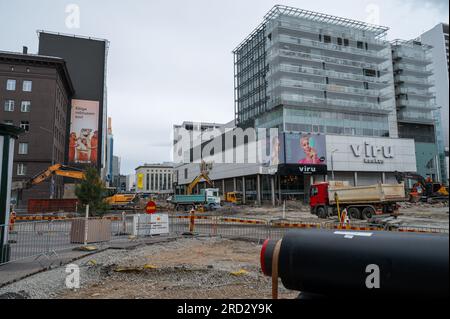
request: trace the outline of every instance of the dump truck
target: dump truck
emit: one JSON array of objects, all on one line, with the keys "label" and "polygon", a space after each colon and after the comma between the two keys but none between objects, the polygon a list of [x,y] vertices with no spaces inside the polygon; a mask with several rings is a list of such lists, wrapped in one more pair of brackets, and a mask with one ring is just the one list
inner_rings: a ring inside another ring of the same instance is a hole
[{"label": "dump truck", "polygon": [[405,193],[405,188],[403,183],[399,184],[377,184],[365,186],[350,186],[348,182],[329,181],[321,183],[313,184],[310,189],[310,205],[311,213],[321,218],[325,218],[338,215],[338,206],[340,211],[346,209],[349,217],[353,219],[369,219],[376,215],[398,215],[398,202],[402,202],[408,199]]},{"label": "dump truck", "polygon": [[173,195],[168,201],[173,204],[176,210],[180,210],[189,211],[189,210],[201,207],[205,208],[208,210],[213,210],[216,208],[220,207],[220,202],[219,189],[207,188],[209,189],[202,189],[199,194],[181,195]]}]

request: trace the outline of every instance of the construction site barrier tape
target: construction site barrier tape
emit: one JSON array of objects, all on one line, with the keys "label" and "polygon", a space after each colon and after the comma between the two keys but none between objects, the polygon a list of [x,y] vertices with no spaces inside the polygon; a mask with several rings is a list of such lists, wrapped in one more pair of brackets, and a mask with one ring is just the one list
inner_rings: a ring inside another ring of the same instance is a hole
[{"label": "construction site barrier tape", "polygon": [[321,225],[319,224],[315,224],[297,223],[274,223],[271,225],[275,227],[286,228],[321,228]]},{"label": "construction site barrier tape", "polygon": [[209,219],[209,217],[207,216],[192,216],[188,215],[186,216],[176,216],[176,218],[183,219],[188,219],[192,218],[197,219]]},{"label": "construction site barrier tape", "polygon": [[[51,220],[60,220],[73,219],[73,217],[53,216],[16,216],[14,220],[17,221],[39,221],[46,220],[44,221]],[[122,218],[120,217],[112,217],[108,216],[110,217],[104,217],[104,219],[115,220],[113,221],[122,220]]]},{"label": "construction site barrier tape", "polygon": [[224,222],[232,222],[236,223],[251,224],[267,224],[267,222],[266,221],[256,220],[239,219],[235,218],[221,218],[220,220]]}]

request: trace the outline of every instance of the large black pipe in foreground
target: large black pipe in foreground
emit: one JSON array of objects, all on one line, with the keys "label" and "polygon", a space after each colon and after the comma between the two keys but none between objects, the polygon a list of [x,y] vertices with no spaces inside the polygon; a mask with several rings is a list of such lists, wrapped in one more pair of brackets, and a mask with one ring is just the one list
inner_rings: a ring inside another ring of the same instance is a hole
[{"label": "large black pipe in foreground", "polygon": [[[447,298],[449,291],[449,236],[444,234],[401,233],[393,232],[362,232],[323,230],[300,230],[287,233],[282,240],[279,252],[278,265],[278,274],[284,286],[288,289],[326,296],[345,297],[349,295],[363,297],[384,297],[388,296],[422,298]],[[264,244],[261,253],[261,266],[265,275],[271,276],[274,252],[277,241],[268,239]]]}]

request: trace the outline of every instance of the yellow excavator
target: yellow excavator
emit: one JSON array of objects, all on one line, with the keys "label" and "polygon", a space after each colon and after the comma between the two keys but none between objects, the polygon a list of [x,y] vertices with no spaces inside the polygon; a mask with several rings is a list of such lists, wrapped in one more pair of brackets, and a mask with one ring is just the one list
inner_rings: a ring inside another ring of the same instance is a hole
[{"label": "yellow excavator", "polygon": [[28,180],[24,181],[16,181],[12,183],[12,191],[20,191],[24,189],[27,189],[44,181],[53,175],[68,177],[76,179],[84,179],[84,172],[78,169],[69,167],[61,164],[54,164],[43,171],[39,173],[34,177]]},{"label": "yellow excavator", "polygon": [[199,166],[200,166],[200,173],[187,187],[186,191],[186,195],[192,195],[194,189],[197,184],[202,181],[202,179],[208,184],[213,187],[213,182],[210,180],[209,175],[209,171],[212,167],[212,163],[208,163],[204,161],[202,161]]},{"label": "yellow excavator", "polygon": [[213,186],[213,182],[210,179],[207,171],[202,171],[188,186],[186,191],[187,195],[191,195],[195,186],[203,179],[211,186]]},{"label": "yellow excavator", "polygon": [[[24,181],[17,181],[12,183],[12,191],[18,191],[19,195],[22,190],[31,188],[31,187],[40,183],[51,177],[53,175],[67,177],[80,180],[85,178],[85,175],[83,171],[79,169],[60,164],[54,164],[43,171],[39,173],[34,177],[28,180]],[[105,201],[113,208],[126,208],[138,204],[139,200],[138,196],[135,194],[117,194],[115,189],[108,188],[108,197],[105,198]]]}]

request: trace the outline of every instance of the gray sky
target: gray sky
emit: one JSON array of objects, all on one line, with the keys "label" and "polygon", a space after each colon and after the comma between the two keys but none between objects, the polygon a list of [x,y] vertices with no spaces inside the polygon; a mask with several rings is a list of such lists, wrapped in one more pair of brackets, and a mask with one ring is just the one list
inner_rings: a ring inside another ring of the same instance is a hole
[{"label": "gray sky", "polygon": [[[54,0],[0,0],[0,50],[21,51],[22,45],[28,45],[30,53],[36,53],[38,41],[36,30],[43,30],[89,36],[108,39],[110,43],[108,62],[108,110],[112,120],[114,139],[114,153],[122,158],[121,172],[126,174],[132,173],[139,164],[165,161],[171,159],[170,136],[172,125],[187,120],[224,123],[234,119],[233,58],[231,52],[261,21],[266,12],[275,4],[282,4],[349,18],[366,21],[370,15],[366,10],[374,5],[379,6],[379,24],[390,27],[388,39],[402,38],[407,39],[414,38],[438,23],[448,21],[448,0],[321,0],[309,1],[235,0],[119,0],[74,0],[70,1]],[[65,9],[68,4],[77,4],[80,9],[80,28],[68,28],[65,23],[67,15]]]}]

